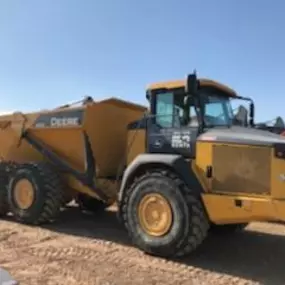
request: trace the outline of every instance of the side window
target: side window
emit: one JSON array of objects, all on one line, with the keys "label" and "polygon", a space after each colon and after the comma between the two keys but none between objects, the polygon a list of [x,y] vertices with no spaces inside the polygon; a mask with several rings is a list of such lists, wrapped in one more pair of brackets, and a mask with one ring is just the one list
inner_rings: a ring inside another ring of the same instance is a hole
[{"label": "side window", "polygon": [[173,93],[162,93],[164,94],[159,94],[157,95],[156,108],[156,121],[161,127],[165,128],[172,127],[174,122],[173,121],[174,114],[173,101]]}]

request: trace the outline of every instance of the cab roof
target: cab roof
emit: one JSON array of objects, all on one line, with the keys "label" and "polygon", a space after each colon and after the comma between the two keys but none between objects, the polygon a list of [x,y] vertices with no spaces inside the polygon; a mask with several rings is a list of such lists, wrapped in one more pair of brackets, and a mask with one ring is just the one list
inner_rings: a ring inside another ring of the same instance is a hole
[{"label": "cab roof", "polygon": [[[213,80],[201,78],[198,80],[201,87],[214,87],[228,94],[228,96],[233,97],[239,96],[238,95],[234,90],[227,86],[219,82]],[[160,82],[151,84],[147,86],[147,90],[166,89],[185,88],[185,86],[186,80],[174,80],[172,81]]]}]

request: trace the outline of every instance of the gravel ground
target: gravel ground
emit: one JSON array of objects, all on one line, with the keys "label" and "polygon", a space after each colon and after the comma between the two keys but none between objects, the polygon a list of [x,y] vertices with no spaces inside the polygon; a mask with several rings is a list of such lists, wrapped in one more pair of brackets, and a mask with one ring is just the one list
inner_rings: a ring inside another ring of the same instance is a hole
[{"label": "gravel ground", "polygon": [[178,284],[200,284],[239,284],[285,284],[285,270],[284,266],[285,246],[285,226],[281,224],[257,223],[252,223],[244,233],[226,237],[211,235],[202,246],[193,255],[182,260],[167,260],[151,257],[131,246],[125,232],[119,225],[116,219],[115,212],[111,210],[98,216],[89,215],[80,213],[77,208],[71,207],[62,213],[60,221],[55,224],[42,228],[20,225],[9,220],[0,221],[0,265],[11,273],[13,277],[19,281],[21,285],[46,284],[75,285],[86,284],[90,285],[137,284]]}]

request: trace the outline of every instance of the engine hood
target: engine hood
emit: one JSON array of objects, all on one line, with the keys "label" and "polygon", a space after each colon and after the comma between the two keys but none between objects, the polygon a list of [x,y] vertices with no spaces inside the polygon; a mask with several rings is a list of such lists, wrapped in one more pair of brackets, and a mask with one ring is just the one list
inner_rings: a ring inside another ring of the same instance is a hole
[{"label": "engine hood", "polygon": [[269,145],[280,144],[285,144],[285,137],[277,134],[272,133],[268,131],[236,126],[228,128],[223,127],[209,129],[204,133],[198,137],[198,141],[210,141],[225,142],[241,144],[260,145]]}]

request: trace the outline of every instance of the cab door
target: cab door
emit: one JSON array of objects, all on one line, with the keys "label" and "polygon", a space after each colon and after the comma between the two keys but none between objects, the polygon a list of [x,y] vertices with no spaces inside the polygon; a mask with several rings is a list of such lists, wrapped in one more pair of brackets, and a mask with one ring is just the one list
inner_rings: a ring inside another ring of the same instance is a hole
[{"label": "cab door", "polygon": [[152,109],[152,113],[156,115],[149,120],[147,127],[147,149],[149,153],[160,153],[179,154],[187,158],[194,158],[196,153],[196,141],[198,134],[198,126],[183,126],[180,119],[183,111],[179,106],[175,104],[174,92],[172,92],[157,94],[155,99],[155,103]]}]

